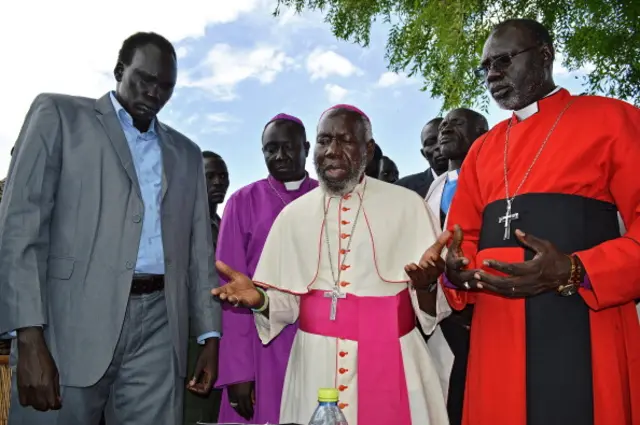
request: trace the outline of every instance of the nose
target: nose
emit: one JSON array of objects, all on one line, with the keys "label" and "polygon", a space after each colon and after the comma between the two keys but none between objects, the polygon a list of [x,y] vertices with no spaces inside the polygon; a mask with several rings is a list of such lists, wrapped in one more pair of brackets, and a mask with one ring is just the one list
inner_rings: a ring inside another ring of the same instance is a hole
[{"label": "nose", "polygon": [[157,84],[150,84],[147,86],[146,95],[154,100],[158,100],[159,96],[159,88]]},{"label": "nose", "polygon": [[503,78],[503,74],[502,72],[497,70],[492,66],[487,72],[485,80],[487,85],[493,82],[498,81]]},{"label": "nose", "polygon": [[327,148],[326,153],[325,151],[325,156],[333,156],[337,155],[339,148],[339,144],[336,139],[332,139]]},{"label": "nose", "polygon": [[453,131],[449,123],[450,122],[443,122],[440,126],[439,132],[438,134],[438,138],[440,138],[445,135],[450,134],[453,132]]},{"label": "nose", "polygon": [[276,160],[282,160],[286,159],[286,155],[284,149],[282,148],[278,148],[275,153],[274,158]]}]

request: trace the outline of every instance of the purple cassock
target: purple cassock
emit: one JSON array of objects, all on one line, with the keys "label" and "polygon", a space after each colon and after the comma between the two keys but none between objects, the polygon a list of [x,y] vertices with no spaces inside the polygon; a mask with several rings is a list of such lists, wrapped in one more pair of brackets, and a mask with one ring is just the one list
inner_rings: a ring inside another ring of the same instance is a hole
[{"label": "purple cassock", "polygon": [[[291,325],[284,329],[280,335],[267,345],[263,345],[258,336],[252,312],[248,309],[236,308],[224,302],[222,321],[222,337],[220,342],[219,363],[219,374],[216,387],[224,389],[219,417],[220,423],[279,423],[281,397],[286,369],[297,325]],[[251,184],[239,190],[230,197],[226,204],[218,238],[217,251],[217,259],[223,261],[232,268],[251,277],[254,273],[271,226],[285,205],[305,194],[318,186],[318,182],[308,177],[302,183],[297,190],[290,190],[282,183],[270,177]],[[241,417],[229,404],[226,386],[247,381],[255,381],[255,397],[254,416],[249,422]]]}]

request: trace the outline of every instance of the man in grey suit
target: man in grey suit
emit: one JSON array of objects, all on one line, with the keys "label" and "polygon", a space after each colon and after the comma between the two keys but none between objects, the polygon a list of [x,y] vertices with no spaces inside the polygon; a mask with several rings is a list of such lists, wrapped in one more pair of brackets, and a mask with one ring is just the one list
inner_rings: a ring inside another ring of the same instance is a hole
[{"label": "man in grey suit", "polygon": [[209,293],[218,283],[214,265],[208,201],[200,149],[184,135],[157,121],[156,116],[172,95],[177,75],[176,53],[170,42],[155,33],[137,33],[124,41],[114,71],[116,90],[97,100],[54,94],[40,94],[31,105],[15,147],[0,209],[0,334],[15,331],[12,364],[14,373],[9,425],[97,425],[104,409],[107,425],[173,425],[181,423],[184,382],[187,372],[187,345],[190,323],[203,347],[187,388],[204,395],[209,392],[216,377],[221,308]]}]

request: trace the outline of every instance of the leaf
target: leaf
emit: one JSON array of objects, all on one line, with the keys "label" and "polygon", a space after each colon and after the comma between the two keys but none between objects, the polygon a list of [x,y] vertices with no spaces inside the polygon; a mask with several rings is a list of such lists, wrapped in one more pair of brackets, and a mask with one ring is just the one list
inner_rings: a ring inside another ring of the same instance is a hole
[{"label": "leaf", "polygon": [[486,111],[490,103],[484,85],[474,77],[472,70],[478,66],[484,42],[495,23],[513,17],[533,18],[544,24],[552,34],[557,52],[562,53],[564,66],[571,71],[593,66],[584,79],[589,93],[600,93],[626,100],[640,106],[640,1],[618,0],[341,0],[279,0],[274,15],[278,15],[282,7],[292,8],[298,12],[308,9],[322,12],[337,38],[365,46],[369,45],[372,24],[378,20],[390,23],[385,55],[389,69],[396,72],[403,71],[411,76],[420,75],[423,80],[423,90],[443,100],[442,111],[457,107],[477,107]]}]

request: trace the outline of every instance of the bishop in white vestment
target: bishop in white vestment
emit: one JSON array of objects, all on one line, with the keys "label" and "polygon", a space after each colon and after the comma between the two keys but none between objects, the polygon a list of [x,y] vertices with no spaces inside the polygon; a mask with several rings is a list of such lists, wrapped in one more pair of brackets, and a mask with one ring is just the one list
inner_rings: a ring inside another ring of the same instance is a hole
[{"label": "bishop in white vestment", "polygon": [[213,291],[222,299],[253,306],[262,305],[254,315],[261,340],[267,345],[286,325],[299,321],[299,329],[295,338],[286,375],[280,418],[282,422],[307,423],[316,407],[317,389],[325,387],[334,387],[340,390],[340,406],[350,425],[448,425],[446,399],[437,371],[428,349],[416,326],[416,320],[427,334],[451,311],[437,284],[434,313],[428,314],[421,309],[419,290],[414,287],[405,266],[419,261],[428,246],[436,244],[438,230],[424,200],[409,190],[364,176],[371,132],[369,119],[354,107],[340,105],[325,112],[320,121],[314,157],[321,187],[294,201],[281,212],[271,229],[253,279],[256,285],[267,289],[260,304],[245,282],[229,270],[233,284]]}]

